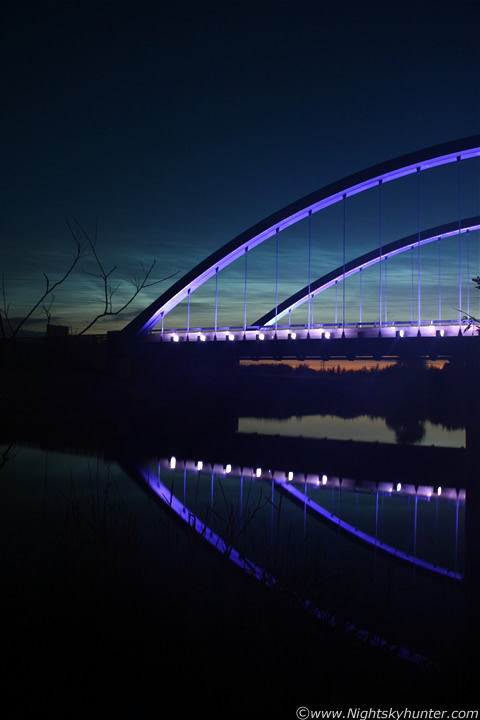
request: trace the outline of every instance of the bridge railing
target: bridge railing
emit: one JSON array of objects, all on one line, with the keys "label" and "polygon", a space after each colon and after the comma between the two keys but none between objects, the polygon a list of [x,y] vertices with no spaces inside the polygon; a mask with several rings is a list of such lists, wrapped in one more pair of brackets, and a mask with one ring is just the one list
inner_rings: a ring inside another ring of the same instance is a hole
[{"label": "bridge railing", "polygon": [[379,337],[392,338],[415,337],[450,337],[467,334],[476,335],[478,330],[467,322],[461,323],[457,320],[434,320],[418,322],[404,321],[353,323],[327,323],[310,326],[306,324],[294,325],[263,326],[207,328],[179,328],[154,332],[149,336],[150,340],[158,342],[233,342],[238,341],[261,342],[267,340],[287,340],[291,341],[314,340],[326,340],[342,338],[374,338]]}]

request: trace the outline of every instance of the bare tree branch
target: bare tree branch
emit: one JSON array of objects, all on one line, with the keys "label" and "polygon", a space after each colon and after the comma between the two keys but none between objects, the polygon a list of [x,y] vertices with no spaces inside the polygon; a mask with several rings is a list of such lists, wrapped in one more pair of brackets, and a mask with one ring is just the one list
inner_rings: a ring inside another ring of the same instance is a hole
[{"label": "bare tree branch", "polygon": [[[51,283],[49,277],[44,273],[46,285],[43,293],[37,301],[14,328],[9,321],[8,316],[9,306],[6,305],[5,292],[5,286],[3,281],[3,312],[9,328],[11,338],[15,338],[18,333],[23,326],[40,307],[44,307],[45,301],[53,295],[54,290],[64,283],[68,278],[85,253],[86,249],[82,244],[79,237],[72,233],[75,244],[75,251],[70,264],[67,268],[62,276],[56,281]],[[5,337],[5,330],[2,324],[1,331]],[[50,303],[49,308],[51,307],[52,300]]]},{"label": "bare tree branch", "polygon": [[103,277],[106,291],[104,310],[97,315],[78,335],[81,335],[88,331],[96,322],[103,318],[116,316],[122,313],[135,299],[144,289],[165,281],[176,275],[177,272],[156,281],[148,282],[148,281],[157,261],[153,260],[150,266],[147,270],[144,269],[143,279],[135,278],[130,282],[134,286],[134,290],[127,301],[120,307],[115,310],[113,308],[112,296],[119,286],[112,291],[108,283],[108,276]]},{"label": "bare tree branch", "polygon": [[90,276],[95,277],[101,280],[102,288],[102,309],[77,335],[83,335],[96,323],[103,318],[116,316],[122,313],[135,299],[143,290],[165,281],[176,275],[176,272],[158,280],[150,281],[150,278],[156,264],[155,258],[147,269],[142,263],[142,276],[133,278],[130,282],[134,289],[127,300],[123,305],[114,310],[113,301],[114,294],[119,290],[121,283],[119,282],[116,287],[112,287],[111,282],[111,278],[117,269],[116,265],[112,267],[107,271],[97,251],[98,229],[98,223],[95,224],[95,234],[93,239],[78,221],[74,220],[78,229],[78,234],[73,237],[83,236],[89,248],[96,263],[98,272],[87,272]]},{"label": "bare tree branch", "polygon": [[10,444],[4,451],[0,451],[0,470],[5,466],[9,459],[10,459],[14,456],[15,450],[15,443],[10,443]]},{"label": "bare tree branch", "polygon": [[9,318],[9,306],[6,300],[5,280],[2,275],[2,295],[3,305],[0,311],[0,337],[6,338],[15,338],[19,331],[40,307],[47,317],[47,326],[51,320],[51,308],[55,298],[54,291],[67,280],[82,258],[86,255],[91,253],[97,268],[97,272],[83,271],[100,281],[102,287],[101,310],[78,334],[83,335],[98,321],[102,318],[116,316],[124,311],[144,289],[148,288],[174,277],[177,273],[172,274],[158,280],[149,280],[157,261],[153,260],[149,267],[142,266],[142,275],[133,279],[130,283],[134,288],[126,302],[118,308],[114,309],[113,298],[122,285],[120,281],[113,287],[110,280],[117,269],[116,265],[107,270],[97,250],[98,230],[98,222],[95,223],[95,233],[93,239],[74,217],[71,222],[67,217],[67,225],[75,245],[75,252],[69,265],[60,278],[53,283],[44,271],[45,285],[44,291],[28,312],[14,328]]}]

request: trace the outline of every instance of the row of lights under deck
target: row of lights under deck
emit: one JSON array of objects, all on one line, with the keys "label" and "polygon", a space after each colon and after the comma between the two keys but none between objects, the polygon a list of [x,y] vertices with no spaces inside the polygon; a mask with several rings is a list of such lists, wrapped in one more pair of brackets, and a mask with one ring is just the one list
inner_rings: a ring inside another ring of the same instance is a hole
[{"label": "row of lights under deck", "polygon": [[[325,486],[328,482],[328,478],[326,474],[323,474],[321,478],[317,477],[314,483],[318,486],[322,485]],[[255,470],[251,469],[249,474],[258,478],[262,477],[262,467],[257,467]],[[177,464],[177,460],[175,456],[170,457],[169,465],[170,469],[175,469]],[[232,471],[232,465],[228,463],[222,467],[224,474],[230,474]],[[199,472],[204,469],[204,462],[200,460],[195,463],[195,469]],[[290,471],[284,474],[288,482],[292,482],[294,479],[294,473]],[[395,491],[399,494],[402,490],[402,485],[399,481],[395,487]],[[442,494],[442,487],[438,486],[435,493],[439,498]],[[271,470],[267,472],[271,474]],[[426,497],[429,497],[428,492]]]},{"label": "row of lights under deck", "polygon": [[[224,336],[225,340],[230,342],[241,339],[247,339],[246,334],[248,333],[252,334],[252,331],[241,332],[241,337],[236,337],[234,333],[228,331]],[[170,342],[179,343],[182,335],[189,341],[189,333],[173,333],[170,337]],[[398,329],[393,325],[387,328],[395,333],[396,338],[401,338],[406,337],[406,331],[403,329]],[[318,331],[318,339],[323,339],[328,340],[332,338],[331,331]],[[288,331],[283,333],[290,340],[303,339],[298,337],[297,332],[293,331]],[[207,334],[201,332],[196,335],[197,342],[205,342],[209,340]],[[254,339],[261,341],[266,339],[266,332],[257,332]],[[436,337],[445,337],[445,329],[437,329],[435,333]],[[417,335],[420,335],[420,328],[417,328]],[[213,339],[216,340],[220,338],[215,335]],[[307,337],[310,337],[310,331],[308,331]],[[274,339],[277,339],[277,334],[275,334]]]}]

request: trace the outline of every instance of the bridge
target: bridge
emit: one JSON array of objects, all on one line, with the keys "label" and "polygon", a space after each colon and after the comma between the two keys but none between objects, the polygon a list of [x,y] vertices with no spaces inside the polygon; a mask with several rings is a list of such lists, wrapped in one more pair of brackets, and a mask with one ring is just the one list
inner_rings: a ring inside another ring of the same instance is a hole
[{"label": "bridge", "polygon": [[446,358],[475,343],[470,317],[480,314],[478,296],[471,291],[472,277],[479,274],[480,135],[424,149],[375,166],[338,181],[292,203],[239,235],[194,267],[131,321],[122,332],[122,338],[181,346],[210,345],[218,352],[241,358],[401,356],[404,352]]}]

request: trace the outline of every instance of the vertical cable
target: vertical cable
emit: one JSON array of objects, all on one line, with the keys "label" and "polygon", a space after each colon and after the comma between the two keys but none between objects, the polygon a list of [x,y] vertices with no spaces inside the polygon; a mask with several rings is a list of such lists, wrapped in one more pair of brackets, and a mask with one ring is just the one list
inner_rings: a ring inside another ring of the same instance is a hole
[{"label": "vertical cable", "polygon": [[217,266],[215,273],[215,313],[214,332],[214,336],[216,339],[217,328],[217,324],[218,302],[218,275],[219,269]]},{"label": "vertical cable", "polygon": [[[470,259],[469,236],[469,229],[466,232],[466,240],[467,262],[467,281],[470,277]],[[470,316],[470,284],[468,281],[467,286],[467,315]]]},{"label": "vertical cable", "polygon": [[414,303],[413,299],[414,295],[414,247],[412,244],[411,251],[411,324],[413,327],[413,311]]},{"label": "vertical cable", "polygon": [[360,300],[359,317],[359,321],[360,327],[362,324],[362,268],[361,266],[359,272],[360,290],[359,292],[360,296]]},{"label": "vertical cable", "polygon": [[416,558],[417,533],[417,522],[418,500],[418,495],[416,490],[414,505],[414,527],[413,550],[413,557]]},{"label": "vertical cable", "polygon": [[421,320],[421,264],[420,241],[420,166],[417,169],[417,221],[418,253],[417,257],[418,261],[418,325],[420,330]]},{"label": "vertical cable", "polygon": [[457,195],[458,217],[458,236],[459,244],[458,242],[459,250],[459,299],[458,303],[459,309],[459,331],[461,326],[462,312],[462,281],[461,264],[462,260],[461,249],[461,185],[460,162],[461,158],[459,155],[457,158]]},{"label": "vertical cable", "polygon": [[338,280],[335,280],[335,327],[337,327],[338,313]]},{"label": "vertical cable", "polygon": [[388,256],[385,256],[384,265],[385,263],[384,284],[384,307],[385,325],[387,324],[387,320],[388,320],[387,316],[388,298],[387,287],[388,287],[387,283],[388,277],[388,265],[387,267]]},{"label": "vertical cable", "polygon": [[308,215],[308,321],[307,325],[308,327],[308,331],[310,331],[311,321],[311,258],[311,225],[312,211],[310,208]]},{"label": "vertical cable", "polygon": [[439,236],[438,241],[438,318],[441,322],[441,239]]},{"label": "vertical cable", "polygon": [[162,312],[161,315],[161,336],[163,340],[164,334],[164,312]]},{"label": "vertical cable", "polygon": [[190,298],[191,290],[189,287],[188,291],[188,295],[187,312],[187,340],[188,338],[189,331],[190,325]]},{"label": "vertical cable", "polygon": [[346,194],[343,195],[343,269],[342,292],[342,328],[346,327],[345,326],[345,277],[346,255]]},{"label": "vertical cable", "polygon": [[458,542],[459,520],[459,500],[457,495],[456,504],[456,508],[455,531],[455,548],[454,567],[454,571],[457,572],[458,560]]},{"label": "vertical cable", "polygon": [[277,331],[278,319],[277,317],[278,313],[278,245],[279,229],[277,226],[275,238],[276,244],[275,252],[276,256],[275,265],[275,336]]},{"label": "vertical cable", "polygon": [[379,326],[381,329],[382,323],[382,252],[383,248],[382,227],[382,181],[380,178],[378,188],[379,186]]},{"label": "vertical cable", "polygon": [[245,249],[245,270],[244,293],[244,322],[243,326],[244,334],[245,336],[246,329],[247,307],[247,265],[248,245]]}]

